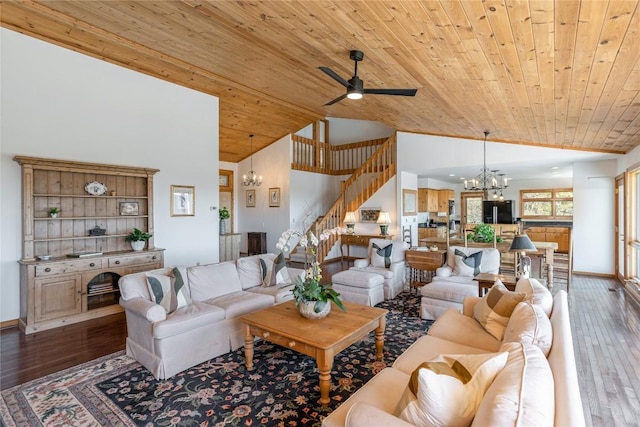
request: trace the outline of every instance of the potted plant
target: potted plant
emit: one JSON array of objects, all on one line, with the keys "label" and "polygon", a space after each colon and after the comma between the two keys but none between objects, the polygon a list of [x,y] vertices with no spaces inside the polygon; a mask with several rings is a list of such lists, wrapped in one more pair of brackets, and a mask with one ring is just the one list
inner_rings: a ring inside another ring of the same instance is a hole
[{"label": "potted plant", "polygon": [[293,230],[287,230],[282,235],[276,246],[282,252],[290,251],[289,242],[292,237],[300,237],[299,245],[304,248],[308,256],[306,258],[311,260],[310,264],[305,261],[305,274],[296,277],[294,285],[291,291],[299,311],[302,316],[312,319],[319,319],[327,316],[332,308],[330,302],[334,303],[345,312],[346,310],[339,296],[340,294],[333,290],[330,283],[326,284],[321,283],[322,276],[320,264],[317,261],[317,249],[319,241],[327,240],[330,234],[335,232],[335,230],[326,230],[319,236],[320,240],[310,231],[305,235]]},{"label": "potted plant", "polygon": [[[472,233],[467,234],[467,238],[469,241],[485,243],[493,243],[495,234],[495,229],[491,225],[482,223],[476,225]],[[503,242],[503,239],[501,237],[497,237],[495,242]]]},{"label": "potted plant", "polygon": [[140,230],[135,227],[130,234],[126,236],[125,241],[131,243],[131,246],[134,251],[139,251],[144,249],[146,243],[152,236],[152,234],[147,233]]},{"label": "potted plant", "polygon": [[60,209],[56,207],[53,207],[49,209],[48,213],[50,218],[57,218],[60,212]]},{"label": "potted plant", "polygon": [[226,220],[230,218],[230,214],[227,208],[226,207],[222,207],[219,211],[220,227],[220,234],[226,234]]}]

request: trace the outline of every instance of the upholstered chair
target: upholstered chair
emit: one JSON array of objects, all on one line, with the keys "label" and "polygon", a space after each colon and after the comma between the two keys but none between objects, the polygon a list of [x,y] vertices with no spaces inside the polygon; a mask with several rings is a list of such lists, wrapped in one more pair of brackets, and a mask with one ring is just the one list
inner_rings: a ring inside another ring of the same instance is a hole
[{"label": "upholstered chair", "polygon": [[356,259],[353,266],[349,270],[361,271],[383,275],[384,281],[384,299],[392,299],[403,290],[405,283],[405,252],[409,247],[409,243],[399,240],[392,241],[384,239],[372,238],[369,243],[368,250],[368,257],[364,259]]}]

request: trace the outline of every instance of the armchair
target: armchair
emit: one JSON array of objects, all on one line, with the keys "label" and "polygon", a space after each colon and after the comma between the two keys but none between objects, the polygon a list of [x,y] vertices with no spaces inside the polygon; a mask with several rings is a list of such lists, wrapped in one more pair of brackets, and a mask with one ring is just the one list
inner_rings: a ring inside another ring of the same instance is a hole
[{"label": "armchair", "polygon": [[378,274],[384,277],[383,287],[385,300],[392,299],[403,290],[405,282],[405,252],[410,247],[408,243],[400,240],[390,241],[391,240],[371,238],[367,249],[368,257],[365,259],[356,259],[353,266],[349,270],[361,271]]}]

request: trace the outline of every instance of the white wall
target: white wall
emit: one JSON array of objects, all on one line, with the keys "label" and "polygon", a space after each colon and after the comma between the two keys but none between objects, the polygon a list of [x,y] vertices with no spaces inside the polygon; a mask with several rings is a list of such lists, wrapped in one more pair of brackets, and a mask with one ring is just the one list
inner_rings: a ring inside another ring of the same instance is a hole
[{"label": "white wall", "polygon": [[395,130],[379,122],[364,120],[345,119],[328,117],[329,127],[329,141],[331,145],[341,145],[349,143],[389,137],[395,133]]},{"label": "white wall", "polygon": [[[219,259],[217,212],[209,209],[218,204],[218,99],[61,48],[6,29],[0,29],[2,47],[1,80],[1,97],[2,113],[0,159],[1,199],[0,228],[2,236],[0,302],[0,321],[19,318],[19,286],[18,261],[21,257],[21,174],[19,165],[11,159],[16,155],[22,155],[132,166],[142,166],[160,169],[154,179],[155,245],[165,249],[165,265],[214,262]],[[171,184],[194,185],[196,189],[196,215],[192,217],[171,217],[169,212]]]},{"label": "white wall", "polygon": [[599,162],[575,163],[573,179],[574,201],[573,235],[574,245],[574,271],[607,274],[614,274],[615,269],[614,252],[615,233],[614,226],[614,200],[616,165],[616,160],[608,160]]}]

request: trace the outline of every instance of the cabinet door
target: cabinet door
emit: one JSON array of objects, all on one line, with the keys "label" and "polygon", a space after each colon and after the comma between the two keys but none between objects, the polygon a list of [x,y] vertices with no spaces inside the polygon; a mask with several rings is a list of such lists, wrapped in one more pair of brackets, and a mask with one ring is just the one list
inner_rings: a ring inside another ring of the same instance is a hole
[{"label": "cabinet door", "polygon": [[545,242],[547,237],[545,232],[545,228],[543,227],[532,227],[526,230],[525,230],[531,241]]},{"label": "cabinet door", "polygon": [[36,322],[60,318],[81,313],[82,308],[81,299],[82,290],[81,285],[81,275],[75,275],[40,279],[35,279],[35,305],[34,310]]},{"label": "cabinet door", "polygon": [[428,212],[428,189],[424,188],[419,188],[418,191],[418,212]]},{"label": "cabinet door", "polygon": [[428,202],[427,211],[430,212],[437,212],[438,210],[438,190],[430,189],[428,189],[428,196],[427,198]]}]

